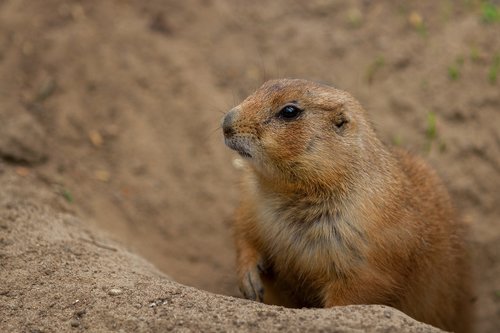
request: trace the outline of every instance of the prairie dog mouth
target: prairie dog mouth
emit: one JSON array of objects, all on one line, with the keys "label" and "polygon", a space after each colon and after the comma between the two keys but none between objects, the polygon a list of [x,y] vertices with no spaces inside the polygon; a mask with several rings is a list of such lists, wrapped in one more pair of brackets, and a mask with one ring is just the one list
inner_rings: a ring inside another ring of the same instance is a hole
[{"label": "prairie dog mouth", "polygon": [[250,146],[248,142],[248,141],[243,138],[233,137],[229,138],[225,138],[225,144],[231,149],[239,153],[240,156],[244,158],[252,158]]}]

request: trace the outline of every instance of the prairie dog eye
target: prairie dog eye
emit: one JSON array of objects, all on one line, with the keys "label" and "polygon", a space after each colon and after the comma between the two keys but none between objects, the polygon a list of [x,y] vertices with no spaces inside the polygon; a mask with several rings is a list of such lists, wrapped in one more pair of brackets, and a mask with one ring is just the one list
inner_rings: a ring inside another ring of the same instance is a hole
[{"label": "prairie dog eye", "polygon": [[279,112],[277,116],[286,120],[292,120],[298,117],[302,112],[302,110],[296,106],[294,105],[285,105]]}]

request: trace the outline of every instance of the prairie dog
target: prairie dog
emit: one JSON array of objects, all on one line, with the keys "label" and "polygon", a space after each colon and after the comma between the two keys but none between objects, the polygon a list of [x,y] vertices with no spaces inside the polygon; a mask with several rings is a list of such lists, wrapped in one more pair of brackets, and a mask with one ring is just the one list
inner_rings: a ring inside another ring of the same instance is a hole
[{"label": "prairie dog", "polygon": [[390,150],[378,139],[361,105],[348,93],[322,84],[296,79],[270,80],[224,116],[222,127],[226,145],[240,154],[245,161],[242,200],[236,214],[234,230],[237,253],[237,272],[242,293],[246,298],[294,307],[327,307],[352,304],[382,304],[394,307],[419,320],[446,330],[465,332],[469,330],[469,303],[468,264],[462,224],[455,214],[448,193],[435,173],[421,160],[401,150]]}]

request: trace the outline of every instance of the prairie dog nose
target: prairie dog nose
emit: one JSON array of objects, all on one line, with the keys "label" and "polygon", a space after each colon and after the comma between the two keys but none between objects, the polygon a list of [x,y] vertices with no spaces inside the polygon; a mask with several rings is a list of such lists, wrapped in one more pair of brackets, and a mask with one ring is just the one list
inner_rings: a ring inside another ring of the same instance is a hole
[{"label": "prairie dog nose", "polygon": [[229,137],[233,135],[234,133],[233,126],[232,128],[234,118],[236,113],[236,110],[232,109],[226,114],[223,120],[222,127],[224,135],[224,136]]}]

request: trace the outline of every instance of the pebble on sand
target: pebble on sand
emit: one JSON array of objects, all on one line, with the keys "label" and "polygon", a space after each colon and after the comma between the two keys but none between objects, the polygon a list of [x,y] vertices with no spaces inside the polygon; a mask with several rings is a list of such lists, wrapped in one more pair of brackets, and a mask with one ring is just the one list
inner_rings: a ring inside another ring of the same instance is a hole
[{"label": "pebble on sand", "polygon": [[124,292],[120,289],[116,288],[113,288],[108,291],[108,294],[112,296],[116,296],[121,294]]}]

